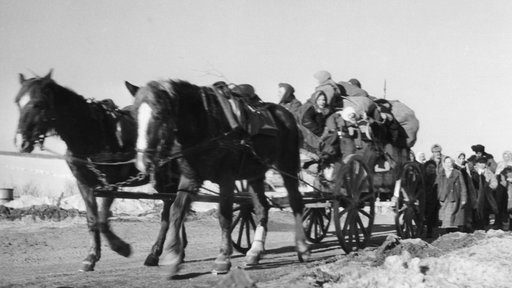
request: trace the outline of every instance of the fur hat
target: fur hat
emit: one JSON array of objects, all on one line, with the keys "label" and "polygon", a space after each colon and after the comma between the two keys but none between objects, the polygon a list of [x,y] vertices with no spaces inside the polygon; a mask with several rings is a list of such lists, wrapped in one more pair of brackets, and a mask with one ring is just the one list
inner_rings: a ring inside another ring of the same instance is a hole
[{"label": "fur hat", "polygon": [[485,151],[485,146],[484,146],[480,144],[477,144],[472,146],[471,145],[471,149],[476,153],[481,152],[479,153],[484,153]]}]

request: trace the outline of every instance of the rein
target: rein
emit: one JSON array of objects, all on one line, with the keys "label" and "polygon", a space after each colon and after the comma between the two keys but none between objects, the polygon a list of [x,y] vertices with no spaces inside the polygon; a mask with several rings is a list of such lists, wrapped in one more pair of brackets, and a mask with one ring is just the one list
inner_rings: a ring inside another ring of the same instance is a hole
[{"label": "rein", "polygon": [[[207,140],[201,143],[186,149],[182,150],[172,153],[168,156],[159,160],[158,166],[161,167],[166,164],[173,160],[185,157],[188,153],[197,152],[206,149],[214,142],[230,136],[236,131],[232,130],[222,134],[218,136]],[[137,148],[137,153],[147,153],[150,151],[155,150],[153,149],[150,150],[146,149],[142,150]]]}]

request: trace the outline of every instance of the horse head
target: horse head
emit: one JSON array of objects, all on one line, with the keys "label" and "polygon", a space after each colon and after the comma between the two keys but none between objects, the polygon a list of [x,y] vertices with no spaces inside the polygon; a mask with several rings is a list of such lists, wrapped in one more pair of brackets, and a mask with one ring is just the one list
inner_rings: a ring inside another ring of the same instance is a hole
[{"label": "horse head", "polygon": [[19,108],[20,114],[15,140],[15,144],[20,152],[30,153],[36,144],[43,145],[46,135],[53,127],[52,123],[54,119],[53,112],[53,103],[51,97],[46,88],[48,84],[55,83],[51,77],[52,70],[45,77],[37,77],[26,79],[23,74],[19,73],[19,79],[21,87],[15,99],[15,102]]},{"label": "horse head", "polygon": [[136,165],[139,170],[145,172],[152,169],[160,163],[157,162],[168,156],[174,145],[175,136],[177,127],[177,109],[175,101],[176,96],[173,94],[171,82],[153,81],[140,88],[127,82],[125,83],[128,89],[135,99],[132,112],[137,124],[137,134],[136,149],[137,153],[136,160]]}]

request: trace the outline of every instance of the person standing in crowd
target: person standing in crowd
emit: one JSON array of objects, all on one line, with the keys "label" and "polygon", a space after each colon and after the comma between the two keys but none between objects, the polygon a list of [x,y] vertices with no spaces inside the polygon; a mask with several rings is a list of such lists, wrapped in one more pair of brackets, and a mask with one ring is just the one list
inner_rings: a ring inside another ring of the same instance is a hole
[{"label": "person standing in crowd", "polygon": [[509,224],[509,230],[512,223],[509,220],[509,215],[508,211],[509,206],[509,202],[512,192],[512,166],[506,166],[498,175],[498,184],[495,195],[497,203],[498,209],[498,214],[495,219],[495,228],[500,229],[504,229],[504,224],[508,222]]},{"label": "person standing in crowd", "polygon": [[444,157],[442,161],[442,168],[437,176],[435,184],[437,185],[438,198],[440,206],[439,214],[439,218],[442,222],[441,228],[446,229],[446,232],[453,232],[464,226],[464,206],[466,205],[467,195],[467,191],[461,172],[455,169],[454,168],[454,161],[449,157]]},{"label": "person standing in crowd", "polygon": [[437,193],[437,187],[435,186],[436,178],[436,169],[437,171],[436,163],[432,160],[427,160],[423,165],[425,173],[425,190],[426,194],[425,201],[425,223],[427,227],[426,238],[432,238],[433,233],[433,229],[437,226],[438,222],[438,217],[439,203]]},{"label": "person standing in crowd", "polygon": [[494,196],[493,190],[497,188],[498,184],[495,175],[488,166],[489,160],[485,157],[481,157],[479,158],[475,157],[476,161],[474,168],[476,173],[476,188],[478,189],[477,198],[477,209],[478,221],[475,226],[480,229],[486,229],[490,223],[489,218],[491,213],[498,215],[499,213],[497,204]]},{"label": "person standing in crowd", "polygon": [[497,164],[494,159],[493,155],[486,152],[485,150],[485,146],[484,146],[480,144],[476,144],[476,145],[471,146],[471,148],[475,153],[476,160],[478,163],[479,159],[483,158],[487,160],[487,167],[494,173],[496,172]]},{"label": "person standing in crowd", "polygon": [[437,144],[434,144],[431,148],[432,155],[429,160],[433,160],[436,164],[437,168],[437,174],[439,174],[443,168],[443,166],[441,162],[444,157],[445,157],[442,153],[442,149],[441,145]]},{"label": "person standing in crowd", "polygon": [[418,157],[417,161],[423,164],[427,161],[426,158],[426,156],[424,152],[419,152],[417,156],[418,156]]},{"label": "person standing in crowd", "polygon": [[284,107],[291,112],[292,112],[293,115],[297,117],[299,113],[299,110],[302,105],[302,103],[298,100],[294,94],[295,90],[294,91],[294,87],[287,83],[279,83],[278,86],[278,96],[280,100],[279,104]]},{"label": "person standing in crowd", "polygon": [[477,194],[473,180],[473,174],[477,174],[472,169],[473,166],[469,164],[471,162],[466,160],[466,156],[464,152],[458,152],[455,162],[454,168],[460,171],[463,177],[464,182],[466,186],[467,194],[466,204],[464,208],[465,211],[464,214],[465,215],[464,222],[463,232],[472,232],[474,229],[473,224],[476,216],[477,200]]},{"label": "person standing in crowd", "polygon": [[496,170],[496,174],[500,174],[504,168],[508,167],[512,167],[512,152],[507,150],[507,151],[504,152],[502,157],[503,161],[498,162]]},{"label": "person standing in crowd", "polygon": [[461,169],[465,169],[466,165],[466,154],[463,152],[458,152],[457,154],[457,158],[455,160],[455,164],[459,170]]},{"label": "person standing in crowd", "polygon": [[413,162],[417,162],[419,163],[416,158],[416,156],[413,150],[410,150],[409,153],[409,161]]}]

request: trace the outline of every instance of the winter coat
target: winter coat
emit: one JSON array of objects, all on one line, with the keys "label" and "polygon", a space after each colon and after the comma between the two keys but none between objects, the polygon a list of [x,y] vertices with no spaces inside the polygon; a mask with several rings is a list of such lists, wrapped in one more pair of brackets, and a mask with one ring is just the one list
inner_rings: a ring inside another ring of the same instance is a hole
[{"label": "winter coat", "polygon": [[443,169],[436,179],[438,193],[438,197],[441,207],[439,211],[439,218],[442,222],[442,228],[455,227],[464,225],[464,210],[462,205],[467,202],[467,189],[461,172],[455,169],[453,169],[449,177],[446,176],[446,171]]},{"label": "winter coat", "polygon": [[326,116],[322,113],[317,111],[314,106],[310,106],[305,112],[302,119],[302,125],[312,132],[315,135],[320,137],[322,134],[324,130],[326,120]]},{"label": "winter coat", "polygon": [[279,86],[285,88],[285,93],[281,99],[280,100],[279,104],[284,107],[291,112],[292,112],[298,121],[299,110],[302,105],[302,103],[298,100],[296,98],[294,94],[294,88],[290,85],[286,83],[280,83]]}]

